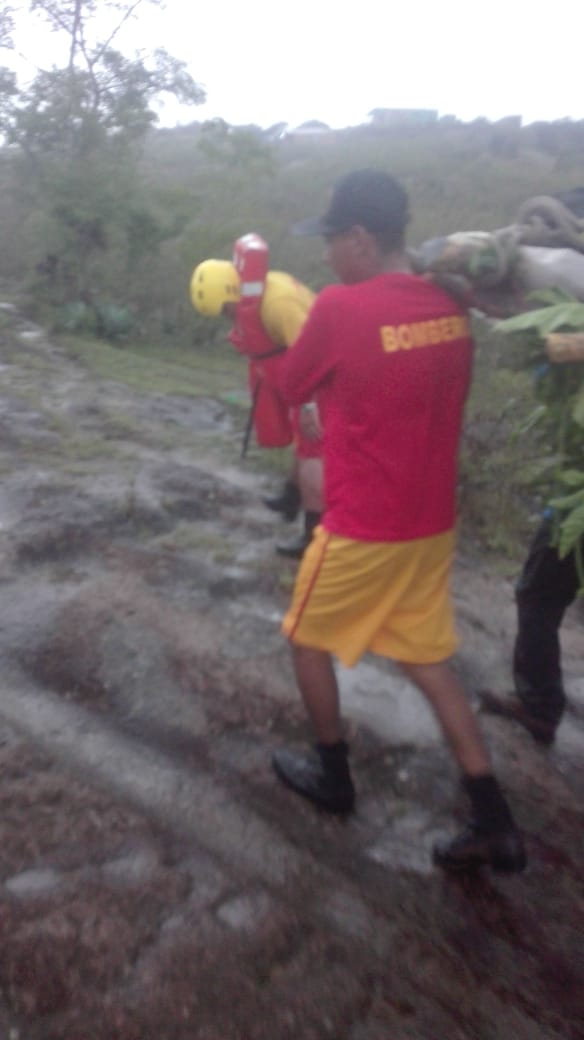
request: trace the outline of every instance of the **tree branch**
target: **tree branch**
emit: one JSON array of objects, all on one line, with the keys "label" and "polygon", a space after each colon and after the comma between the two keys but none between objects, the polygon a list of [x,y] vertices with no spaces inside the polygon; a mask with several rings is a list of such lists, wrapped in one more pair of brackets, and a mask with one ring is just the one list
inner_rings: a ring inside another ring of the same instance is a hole
[{"label": "tree branch", "polygon": [[97,53],[95,60],[99,61],[103,55],[107,50],[122,27],[130,18],[143,1],[144,0],[136,0],[126,11],[121,19],[111,33],[108,39],[103,44],[101,48]]},{"label": "tree branch", "polygon": [[77,41],[81,20],[81,12],[83,0],[75,0],[75,7],[73,25],[71,31],[71,43],[69,61],[69,71],[73,71],[76,50],[77,48]]}]

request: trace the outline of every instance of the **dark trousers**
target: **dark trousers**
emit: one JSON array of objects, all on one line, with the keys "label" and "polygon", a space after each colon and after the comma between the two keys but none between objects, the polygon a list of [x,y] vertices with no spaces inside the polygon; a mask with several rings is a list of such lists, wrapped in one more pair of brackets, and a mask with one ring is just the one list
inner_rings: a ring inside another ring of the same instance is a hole
[{"label": "dark trousers", "polygon": [[561,561],[556,550],[550,546],[551,522],[545,519],[538,529],[532,542],[516,588],[518,629],[514,648],[513,667],[516,691],[523,704],[532,715],[553,723],[558,723],[563,713],[566,700],[562,677],[559,630],[565,612],[576,596],[579,585],[574,553]]}]

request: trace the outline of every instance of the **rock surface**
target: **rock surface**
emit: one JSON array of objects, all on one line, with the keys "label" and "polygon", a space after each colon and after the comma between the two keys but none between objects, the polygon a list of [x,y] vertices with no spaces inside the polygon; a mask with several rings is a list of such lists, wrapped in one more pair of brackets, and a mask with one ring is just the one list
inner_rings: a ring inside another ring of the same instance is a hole
[{"label": "rock surface", "polygon": [[[543,751],[508,723],[484,720],[495,763],[526,835],[531,865],[523,877],[446,879],[430,867],[431,841],[464,817],[455,772],[428,708],[391,665],[371,658],[339,674],[359,795],[357,813],[347,822],[324,818],[276,784],[269,755],[281,742],[303,743],[309,736],[278,627],[294,571],[272,552],[281,532],[260,501],[267,480],[238,464],[238,432],[222,403],[211,398],[145,395],[115,382],[99,382],[13,307],[0,305],[0,422],[1,668],[0,722],[0,1036],[23,1040],[509,1040],[578,1040],[584,1019],[584,885],[582,880],[584,765],[584,627],[575,607],[563,629],[564,663],[571,705],[552,751]],[[514,617],[512,588],[472,554],[459,556],[454,589],[463,641],[455,664],[472,692],[484,685],[507,688]]]}]

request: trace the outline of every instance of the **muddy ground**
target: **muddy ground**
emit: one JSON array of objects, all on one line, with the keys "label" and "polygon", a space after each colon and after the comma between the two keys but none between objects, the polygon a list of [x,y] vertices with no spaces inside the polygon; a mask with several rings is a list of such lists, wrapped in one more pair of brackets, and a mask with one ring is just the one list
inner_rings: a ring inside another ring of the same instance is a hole
[{"label": "muddy ground", "polygon": [[[348,822],[325,818],[277,785],[270,770],[270,752],[284,742],[302,743],[309,737],[278,627],[294,568],[274,555],[275,540],[291,533],[260,505],[269,480],[238,461],[239,425],[220,400],[141,394],[115,382],[97,382],[59,346],[5,303],[0,310],[0,543],[1,549],[0,672],[0,1040],[506,1040],[576,1040],[584,1035],[584,807],[584,628],[582,614],[574,608],[562,632],[570,707],[553,750],[543,751],[508,723],[484,720],[495,761],[527,838],[530,866],[521,878],[446,879],[430,865],[431,842],[465,815],[453,768],[425,704],[389,665],[372,658],[340,676],[359,793],[358,810]],[[506,688],[514,619],[512,586],[467,547],[456,564],[455,589],[463,644],[455,663],[473,692],[486,683]]]}]

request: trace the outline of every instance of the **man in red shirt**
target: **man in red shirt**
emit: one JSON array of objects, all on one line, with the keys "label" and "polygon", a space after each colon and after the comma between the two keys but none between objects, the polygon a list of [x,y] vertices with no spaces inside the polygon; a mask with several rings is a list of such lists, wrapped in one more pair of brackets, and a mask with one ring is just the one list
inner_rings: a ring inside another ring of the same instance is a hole
[{"label": "man in red shirt", "polygon": [[457,303],[433,283],[411,273],[404,244],[408,216],[407,197],[399,182],[381,170],[358,170],[337,183],[326,216],[298,225],[298,233],[324,235],[330,264],[342,283],[322,290],[282,367],[281,392],[291,405],[316,398],[324,431],[325,512],[301,563],[282,629],[290,641],[298,686],[318,737],[313,757],[282,749],[274,754],[273,765],[281,781],[329,812],[351,811],[355,795],[343,733],[332,654],[351,667],[366,650],[394,659],[429,701],[458,763],[472,807],[472,820],[461,834],[434,847],[434,861],[445,868],[462,870],[486,864],[506,872],[525,868],[524,845],[491,767],[478,725],[460,683],[446,662],[457,646],[448,584],[454,550],[456,470],[463,411],[471,376],[472,346],[467,316]]}]

